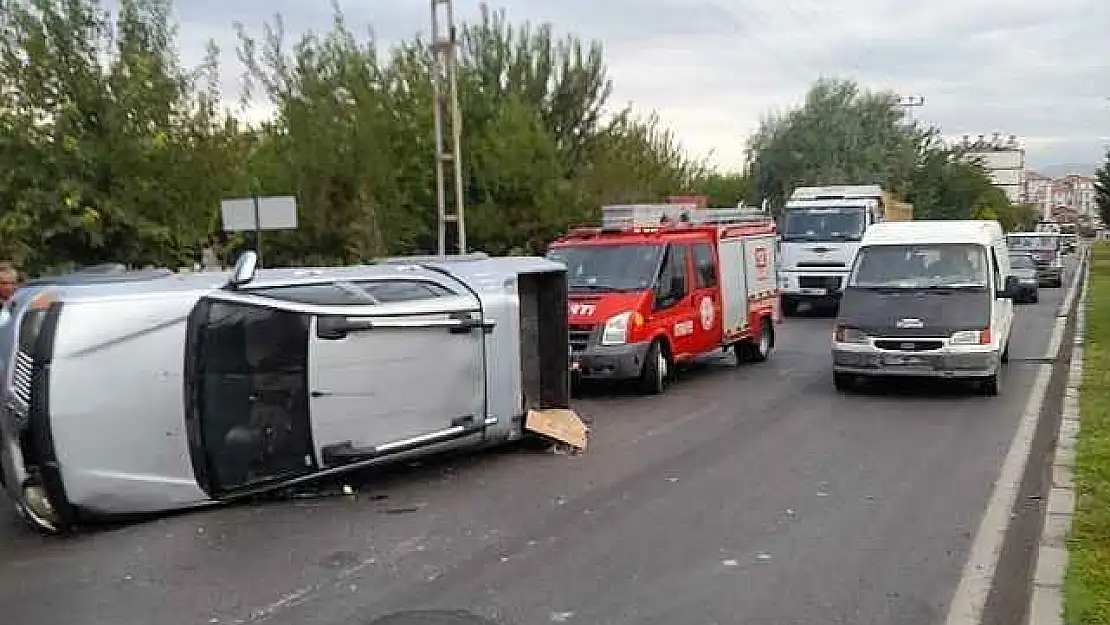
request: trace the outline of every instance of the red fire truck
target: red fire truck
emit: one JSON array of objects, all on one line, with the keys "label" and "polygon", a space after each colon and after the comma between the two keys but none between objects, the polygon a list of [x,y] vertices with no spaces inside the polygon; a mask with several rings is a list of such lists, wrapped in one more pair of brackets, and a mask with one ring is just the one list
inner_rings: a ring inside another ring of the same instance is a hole
[{"label": "red fire truck", "polygon": [[601,227],[578,228],[551,244],[547,256],[567,265],[572,380],[636,380],[644,393],[662,393],[676,365],[721,349],[733,349],[738,361],[764,361],[770,356],[775,340],[774,323],[780,321],[777,282],[776,231],[773,219],[754,209],[703,209],[694,204],[666,204],[605,206]]}]

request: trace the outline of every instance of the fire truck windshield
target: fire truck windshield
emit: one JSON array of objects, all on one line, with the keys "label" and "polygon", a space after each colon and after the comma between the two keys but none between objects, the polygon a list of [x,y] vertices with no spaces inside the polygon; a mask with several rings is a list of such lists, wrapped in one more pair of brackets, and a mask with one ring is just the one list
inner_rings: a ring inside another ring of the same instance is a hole
[{"label": "fire truck windshield", "polygon": [[548,251],[547,259],[561,262],[567,266],[567,277],[570,290],[618,291],[645,290],[653,286],[664,247],[660,244],[623,244],[613,245],[561,246]]},{"label": "fire truck windshield", "polygon": [[789,209],[786,214],[781,236],[783,241],[858,241],[862,236],[865,226],[865,208],[856,206],[847,207],[822,207]]}]

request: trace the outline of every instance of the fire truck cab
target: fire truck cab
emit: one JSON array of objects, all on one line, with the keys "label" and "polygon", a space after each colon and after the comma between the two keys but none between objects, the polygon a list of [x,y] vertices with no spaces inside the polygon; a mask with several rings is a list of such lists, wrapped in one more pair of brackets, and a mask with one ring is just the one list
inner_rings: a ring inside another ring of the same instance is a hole
[{"label": "fire truck cab", "polygon": [[637,380],[642,393],[663,393],[676,365],[722,349],[734,349],[738,361],[764,361],[770,356],[775,340],[774,323],[779,321],[779,292],[777,288],[776,226],[763,211],[741,208],[703,209],[689,203],[604,206],[602,227],[577,228],[551,244],[547,257],[567,265],[572,380]]}]

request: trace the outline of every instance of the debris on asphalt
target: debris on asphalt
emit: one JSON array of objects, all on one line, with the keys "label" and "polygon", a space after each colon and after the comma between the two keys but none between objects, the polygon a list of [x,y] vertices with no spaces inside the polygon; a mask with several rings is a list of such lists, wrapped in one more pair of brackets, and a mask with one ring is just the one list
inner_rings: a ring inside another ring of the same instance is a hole
[{"label": "debris on asphalt", "polygon": [[726,559],[722,561],[722,565],[728,567],[734,567],[739,566],[738,560],[734,559]]},{"label": "debris on asphalt", "polygon": [[665,480],[671,483],[677,483],[679,480],[679,478],[675,476],[668,476]]},{"label": "debris on asphalt", "polygon": [[571,611],[567,611],[563,612],[553,612],[551,616],[551,622],[565,622],[569,620],[574,617],[575,613]]},{"label": "debris on asphalt", "polygon": [[757,554],[757,561],[762,562],[769,562],[771,559],[771,554],[764,552],[760,552],[762,553]]},{"label": "debris on asphalt", "polygon": [[526,430],[552,440],[557,444],[551,449],[555,453],[568,453],[566,449],[561,450],[559,443],[570,448],[569,453],[579,453],[584,452],[587,446],[587,435],[589,428],[574,410],[560,408],[538,410],[529,410],[526,416],[524,426]]}]

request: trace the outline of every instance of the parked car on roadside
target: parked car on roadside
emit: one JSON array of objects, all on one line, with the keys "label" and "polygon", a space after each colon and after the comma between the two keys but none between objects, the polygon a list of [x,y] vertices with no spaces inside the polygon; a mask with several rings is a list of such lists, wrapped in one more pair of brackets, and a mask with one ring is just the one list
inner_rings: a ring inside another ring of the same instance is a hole
[{"label": "parked car on roadside", "polygon": [[166,270],[82,273],[32,282],[18,292],[9,323],[0,328],[0,369],[0,451],[7,491],[27,520],[44,532],[61,532],[84,520],[212,505],[372,465],[451,449],[484,446],[522,438],[530,411],[569,406],[567,291],[564,266],[539,258],[399,259],[361,266],[306,269],[255,269],[256,257],[248,251],[233,272],[175,274]]},{"label": "parked car on roadside", "polygon": [[1034,257],[1030,252],[1011,251],[1010,256],[1011,273],[1018,279],[1018,287],[1014,297],[1015,303],[1037,303],[1039,299],[1039,286],[1038,273]]}]

